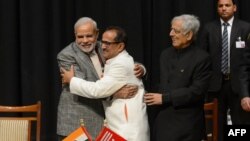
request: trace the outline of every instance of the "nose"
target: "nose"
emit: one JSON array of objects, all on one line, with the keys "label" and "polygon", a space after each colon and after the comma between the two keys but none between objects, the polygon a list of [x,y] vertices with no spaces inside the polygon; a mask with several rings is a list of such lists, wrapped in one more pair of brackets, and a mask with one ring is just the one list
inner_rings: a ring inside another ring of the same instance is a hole
[{"label": "nose", "polygon": [[174,33],[173,29],[171,29],[169,35],[172,36],[174,35]]},{"label": "nose", "polygon": [[101,45],[102,49],[106,49],[107,45],[102,43]]},{"label": "nose", "polygon": [[83,37],[82,39],[82,43],[83,41],[84,43],[88,42],[88,38],[87,37]]},{"label": "nose", "polygon": [[222,10],[225,10],[226,8],[227,7],[223,5],[222,8]]}]

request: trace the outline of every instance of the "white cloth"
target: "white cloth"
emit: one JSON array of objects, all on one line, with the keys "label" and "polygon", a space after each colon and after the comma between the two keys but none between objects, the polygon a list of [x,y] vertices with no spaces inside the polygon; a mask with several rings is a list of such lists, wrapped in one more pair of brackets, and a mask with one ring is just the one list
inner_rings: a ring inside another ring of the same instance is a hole
[{"label": "white cloth", "polygon": [[138,93],[133,98],[129,99],[114,99],[110,101],[103,101],[108,126],[114,131],[129,141],[149,141],[149,131],[148,120],[146,112],[146,105],[143,101],[143,96],[145,92],[143,84],[134,74],[134,62],[132,57],[125,51],[120,53],[120,54],[113,58],[108,60],[105,65],[104,74],[103,78],[102,78],[96,82],[90,82],[74,77],[71,79],[70,86],[70,91],[78,95],[90,98],[102,98],[110,96],[126,84],[135,84],[139,86]]},{"label": "white cloth", "polygon": [[98,56],[95,50],[92,50],[94,51],[90,54],[90,58],[94,66],[99,77],[100,79],[102,75],[102,67]]}]

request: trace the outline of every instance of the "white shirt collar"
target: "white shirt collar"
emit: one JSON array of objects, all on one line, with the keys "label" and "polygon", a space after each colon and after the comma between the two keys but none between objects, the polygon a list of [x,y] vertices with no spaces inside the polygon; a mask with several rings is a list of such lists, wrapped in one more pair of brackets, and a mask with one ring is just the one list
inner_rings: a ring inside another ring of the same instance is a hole
[{"label": "white shirt collar", "polygon": [[[232,18],[227,21],[227,23],[230,25],[228,26],[232,26],[234,18],[234,15]],[[220,18],[221,25],[225,22]]]},{"label": "white shirt collar", "polygon": [[115,61],[115,58],[117,58],[122,55],[124,54],[128,54],[128,53],[125,49],[116,56],[107,60],[106,59],[106,64],[110,64],[114,59]]}]

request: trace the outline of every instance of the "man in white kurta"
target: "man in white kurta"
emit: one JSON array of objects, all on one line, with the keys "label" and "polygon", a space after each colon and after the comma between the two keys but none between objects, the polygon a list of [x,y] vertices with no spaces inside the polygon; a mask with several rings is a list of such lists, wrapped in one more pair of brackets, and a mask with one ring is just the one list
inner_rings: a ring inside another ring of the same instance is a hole
[{"label": "man in white kurta", "polygon": [[73,76],[70,80],[70,92],[78,95],[89,98],[105,98],[111,96],[118,90],[127,84],[138,85],[138,91],[136,95],[132,98],[128,99],[120,99],[112,98],[111,100],[107,100],[103,102],[104,105],[106,118],[108,127],[117,133],[124,138],[129,141],[149,141],[149,129],[147,116],[146,111],[146,105],[143,101],[143,96],[145,92],[144,87],[142,81],[137,78],[134,74],[134,60],[128,53],[125,49],[125,41],[113,41],[115,37],[125,33],[124,31],[119,31],[122,29],[115,27],[111,27],[104,32],[102,40],[103,44],[102,45],[104,56],[107,60],[104,69],[103,77],[99,80],[95,82],[90,82]]}]

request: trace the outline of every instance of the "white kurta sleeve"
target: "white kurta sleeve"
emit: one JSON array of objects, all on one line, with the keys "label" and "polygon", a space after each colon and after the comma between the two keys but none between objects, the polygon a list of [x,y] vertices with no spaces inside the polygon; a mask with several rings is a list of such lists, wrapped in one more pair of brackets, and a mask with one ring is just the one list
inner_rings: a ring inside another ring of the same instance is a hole
[{"label": "white kurta sleeve", "polygon": [[104,71],[104,77],[99,80],[95,82],[92,82],[84,80],[79,78],[73,77],[70,82],[70,92],[77,95],[89,98],[104,98],[112,95],[118,90],[123,87],[127,83],[126,79],[127,75],[127,69],[126,65],[119,63],[113,63],[113,64],[109,66],[109,69],[108,67],[105,73]]},{"label": "white kurta sleeve", "polygon": [[108,81],[103,81],[99,80],[96,82],[91,82],[75,77],[74,76],[71,80],[70,85],[70,92],[77,95],[89,98],[102,98],[110,96],[116,92],[118,90],[123,87],[126,83],[124,82]]}]

